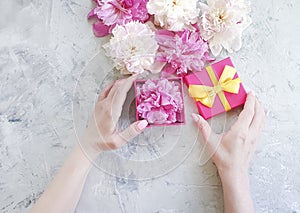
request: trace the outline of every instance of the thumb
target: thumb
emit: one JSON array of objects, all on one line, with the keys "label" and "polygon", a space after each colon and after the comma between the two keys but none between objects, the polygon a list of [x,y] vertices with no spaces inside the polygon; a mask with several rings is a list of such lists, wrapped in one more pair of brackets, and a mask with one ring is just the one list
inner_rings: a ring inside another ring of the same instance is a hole
[{"label": "thumb", "polygon": [[147,127],[148,123],[146,120],[140,120],[142,121],[137,121],[133,123],[127,128],[122,132],[118,134],[118,140],[121,142],[125,144],[126,143],[130,140],[137,136]]}]

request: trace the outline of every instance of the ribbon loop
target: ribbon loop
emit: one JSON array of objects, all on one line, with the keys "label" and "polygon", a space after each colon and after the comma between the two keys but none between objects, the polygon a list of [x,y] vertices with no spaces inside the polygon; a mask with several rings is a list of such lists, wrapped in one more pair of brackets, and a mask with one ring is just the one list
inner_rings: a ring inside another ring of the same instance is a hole
[{"label": "ribbon loop", "polygon": [[211,66],[207,67],[206,68],[206,72],[207,71],[212,82],[214,86],[213,87],[201,85],[197,85],[191,84],[189,87],[189,92],[190,96],[194,98],[195,100],[200,102],[204,105],[210,108],[213,106],[216,95],[218,95],[225,110],[228,111],[231,109],[230,105],[227,100],[225,96],[224,91],[229,93],[238,94],[240,88],[240,84],[241,82],[240,78],[233,79],[236,73],[236,69],[233,67],[226,65],[219,80],[217,80],[217,78]]}]

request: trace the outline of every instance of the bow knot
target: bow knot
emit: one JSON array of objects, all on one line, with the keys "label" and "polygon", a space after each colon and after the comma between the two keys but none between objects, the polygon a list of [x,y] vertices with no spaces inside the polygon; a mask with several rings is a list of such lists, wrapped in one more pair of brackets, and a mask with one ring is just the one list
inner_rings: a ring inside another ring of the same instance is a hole
[{"label": "bow knot", "polygon": [[213,94],[211,95],[214,95],[222,91],[222,86],[223,85],[219,84],[213,87]]}]

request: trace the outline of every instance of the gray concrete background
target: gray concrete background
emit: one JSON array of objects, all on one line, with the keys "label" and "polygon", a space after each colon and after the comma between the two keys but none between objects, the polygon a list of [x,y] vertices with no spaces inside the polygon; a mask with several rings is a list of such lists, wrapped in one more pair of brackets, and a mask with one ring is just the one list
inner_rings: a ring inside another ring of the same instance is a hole
[{"label": "gray concrete background", "polygon": [[[76,142],[76,132],[80,135],[92,108],[96,93],[101,87],[116,78],[111,71],[111,64],[103,55],[101,48],[102,39],[95,38],[90,25],[85,18],[92,6],[91,1],[67,0],[50,0],[46,1],[28,0],[0,1],[0,174],[0,212],[27,212],[49,183],[68,155]],[[300,168],[298,164],[300,160],[300,127],[300,85],[300,53],[299,20],[300,2],[296,0],[283,1],[277,0],[266,1],[252,0],[253,25],[244,32],[243,47],[237,54],[230,54],[247,89],[253,89],[268,111],[267,123],[257,151],[250,166],[251,190],[257,212],[300,212]],[[206,163],[207,156],[201,154],[204,148],[201,144],[201,136],[198,140],[197,131],[190,118],[190,113],[197,111],[194,102],[185,94],[187,125],[180,127],[159,128],[154,130],[148,130],[121,150],[111,153],[105,153],[100,156],[89,176],[77,209],[79,213],[90,212],[223,212],[222,190],[216,169],[210,160]],[[222,125],[226,122],[226,129],[235,120],[240,109],[212,119],[211,123],[216,131],[222,131]],[[134,120],[132,107],[133,95],[131,90],[124,112],[122,125]]]}]

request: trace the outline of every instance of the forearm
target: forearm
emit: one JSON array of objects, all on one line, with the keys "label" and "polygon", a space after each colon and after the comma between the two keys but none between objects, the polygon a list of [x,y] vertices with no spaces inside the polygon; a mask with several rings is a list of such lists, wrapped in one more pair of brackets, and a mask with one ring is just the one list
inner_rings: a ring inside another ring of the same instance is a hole
[{"label": "forearm", "polygon": [[48,212],[59,213],[74,212],[88,174],[92,165],[90,160],[84,154],[79,145],[76,145],[71,154],[52,182],[34,206],[31,211],[31,213]]},{"label": "forearm", "polygon": [[224,174],[220,174],[221,179],[223,188],[224,200],[224,205],[225,213],[253,213],[254,211],[253,204],[250,191],[250,187],[248,175],[247,173],[228,173]]}]

